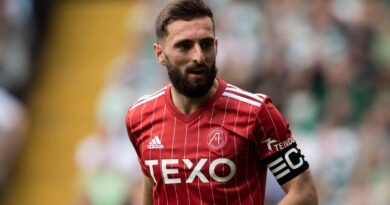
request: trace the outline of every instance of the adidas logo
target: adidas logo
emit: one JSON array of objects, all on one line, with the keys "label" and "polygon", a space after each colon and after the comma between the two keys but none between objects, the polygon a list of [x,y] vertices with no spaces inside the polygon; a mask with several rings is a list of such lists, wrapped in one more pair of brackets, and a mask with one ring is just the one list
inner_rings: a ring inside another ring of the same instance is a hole
[{"label": "adidas logo", "polygon": [[147,146],[148,149],[162,149],[164,147],[161,142],[158,136],[155,136],[150,142]]}]

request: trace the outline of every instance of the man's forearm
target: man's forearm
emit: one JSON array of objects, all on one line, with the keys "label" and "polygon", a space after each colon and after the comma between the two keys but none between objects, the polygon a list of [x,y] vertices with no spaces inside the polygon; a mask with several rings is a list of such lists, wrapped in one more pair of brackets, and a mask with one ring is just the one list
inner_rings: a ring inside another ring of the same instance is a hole
[{"label": "man's forearm", "polygon": [[310,189],[302,192],[296,192],[292,191],[288,192],[284,198],[282,199],[278,205],[317,205],[318,203],[318,198],[315,189]]},{"label": "man's forearm", "polygon": [[153,205],[153,196],[152,192],[153,182],[150,178],[145,176],[144,178],[143,185],[143,205]]},{"label": "man's forearm", "polygon": [[279,205],[317,205],[318,203],[318,198],[316,189],[311,175],[310,170],[307,170],[301,174],[285,184],[281,187],[286,191],[286,196],[280,201]]}]

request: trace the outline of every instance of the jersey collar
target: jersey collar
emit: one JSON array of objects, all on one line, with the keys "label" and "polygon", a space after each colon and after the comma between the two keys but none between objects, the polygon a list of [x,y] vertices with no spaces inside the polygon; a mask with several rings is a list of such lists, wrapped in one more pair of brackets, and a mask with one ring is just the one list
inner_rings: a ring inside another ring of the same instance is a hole
[{"label": "jersey collar", "polygon": [[217,90],[211,98],[209,99],[200,107],[194,112],[188,115],[185,114],[178,110],[177,108],[172,101],[172,96],[171,90],[172,86],[171,84],[167,86],[165,96],[166,103],[168,108],[173,115],[178,119],[184,122],[188,123],[197,118],[204,112],[212,108],[212,106],[217,99],[222,95],[225,90],[227,83],[221,79],[217,78],[218,82],[218,86]]}]

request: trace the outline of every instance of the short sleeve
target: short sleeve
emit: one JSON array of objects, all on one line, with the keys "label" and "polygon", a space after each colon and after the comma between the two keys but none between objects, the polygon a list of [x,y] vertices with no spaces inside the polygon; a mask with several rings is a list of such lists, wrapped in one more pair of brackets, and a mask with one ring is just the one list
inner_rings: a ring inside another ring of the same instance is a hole
[{"label": "short sleeve", "polygon": [[268,97],[262,106],[257,117],[255,138],[257,146],[257,151],[261,160],[265,163],[275,177],[279,184],[284,184],[297,176],[309,168],[309,164],[305,159],[297,145],[296,141],[293,137],[288,123],[273,104]]},{"label": "short sleeve", "polygon": [[262,106],[259,111],[255,125],[255,138],[257,146],[257,149],[260,159],[264,159],[272,155],[285,149],[296,142],[292,135],[289,126],[289,124],[284,118],[275,106],[274,106],[269,98],[267,98]]}]

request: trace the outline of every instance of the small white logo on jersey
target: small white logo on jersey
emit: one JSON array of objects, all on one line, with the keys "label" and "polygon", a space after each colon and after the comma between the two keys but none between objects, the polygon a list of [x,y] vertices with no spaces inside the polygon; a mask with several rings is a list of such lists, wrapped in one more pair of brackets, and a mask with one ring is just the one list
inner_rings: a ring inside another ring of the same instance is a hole
[{"label": "small white logo on jersey", "polygon": [[155,136],[150,142],[147,146],[148,149],[162,149],[164,147],[161,142],[158,136]]},{"label": "small white logo on jersey", "polygon": [[275,140],[271,140],[271,138],[267,138],[266,140],[262,141],[262,143],[267,143],[267,148],[268,146],[269,151],[272,151],[272,144],[278,142]]},{"label": "small white logo on jersey", "polygon": [[215,150],[221,149],[222,148],[226,145],[228,138],[224,131],[220,128],[216,128],[216,129],[211,130],[208,135],[207,139],[207,143],[209,147]]}]

